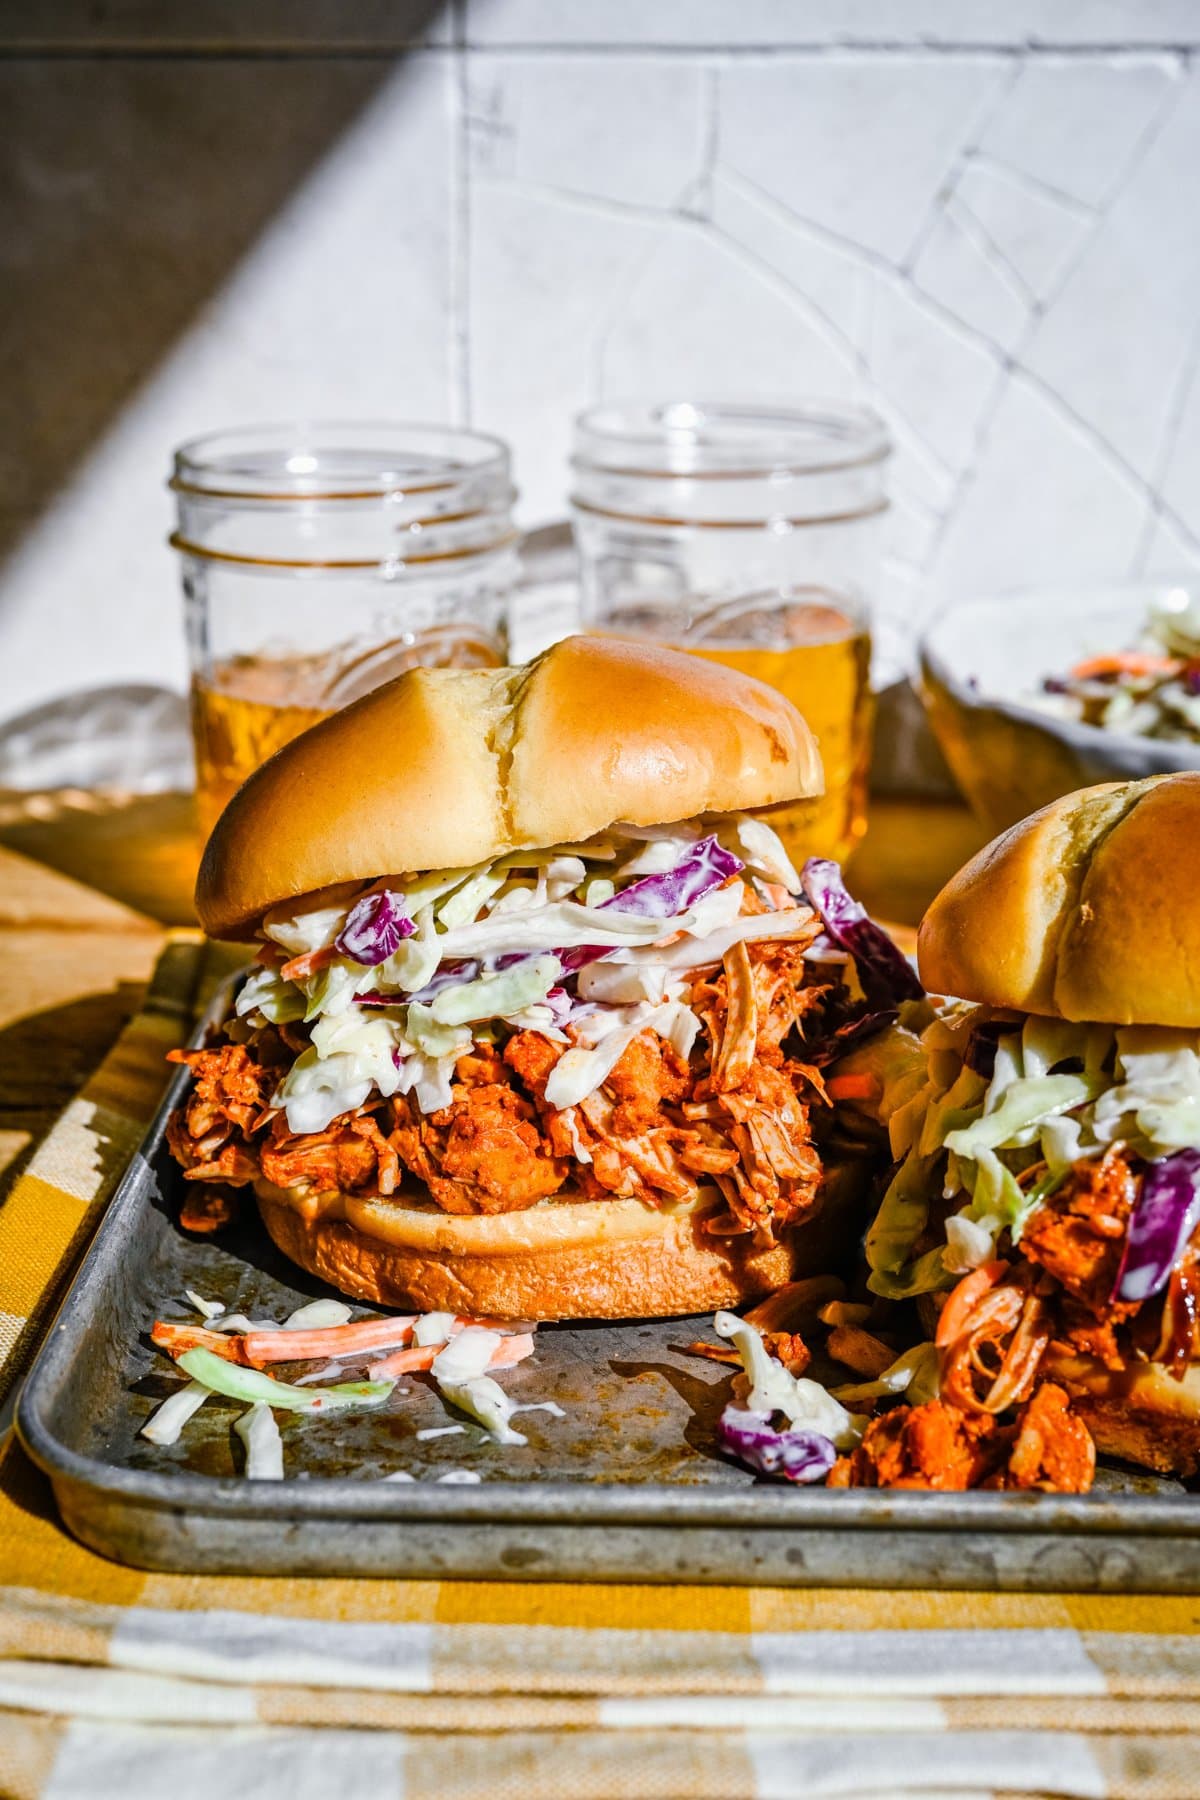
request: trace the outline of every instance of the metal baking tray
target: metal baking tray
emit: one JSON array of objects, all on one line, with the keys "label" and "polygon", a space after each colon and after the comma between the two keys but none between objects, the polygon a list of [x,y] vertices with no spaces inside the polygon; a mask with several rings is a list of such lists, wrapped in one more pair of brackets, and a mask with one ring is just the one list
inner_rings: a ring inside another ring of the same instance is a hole
[{"label": "metal baking tray", "polygon": [[[714,1423],[729,1394],[730,1370],[680,1353],[699,1323],[675,1320],[542,1327],[535,1356],[502,1378],[519,1401],[557,1401],[566,1417],[531,1411],[517,1416],[528,1446],[501,1449],[470,1421],[460,1433],[423,1440],[417,1433],[450,1420],[428,1377],[410,1377],[380,1412],[280,1418],[288,1480],[246,1482],[232,1425],[242,1406],[214,1397],[193,1417],[176,1446],[159,1449],[137,1435],[148,1414],[179,1381],[147,1337],[155,1316],[181,1316],[187,1287],[258,1317],[280,1317],[325,1289],[277,1254],[252,1211],[218,1243],[186,1237],[176,1225],[182,1180],[164,1145],[165,1123],[190,1078],[181,1068],[126,1175],[28,1376],[16,1415],[21,1441],[50,1479],[64,1523],[86,1545],[121,1562],[159,1570],[289,1574],[1109,1591],[1200,1591],[1200,1499],[1172,1483],[1107,1468],[1091,1496],[802,1490],[760,1482],[719,1453]],[[437,1481],[451,1469],[478,1473],[478,1486]],[[412,1483],[379,1479],[400,1469],[417,1477]],[[208,1017],[223,1016],[228,989]]]}]

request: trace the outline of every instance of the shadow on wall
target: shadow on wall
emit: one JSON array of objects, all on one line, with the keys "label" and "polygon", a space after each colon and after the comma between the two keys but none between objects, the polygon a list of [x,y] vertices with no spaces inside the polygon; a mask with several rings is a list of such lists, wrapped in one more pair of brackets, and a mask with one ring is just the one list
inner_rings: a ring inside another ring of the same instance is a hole
[{"label": "shadow on wall", "polygon": [[[306,42],[284,11],[267,9],[284,21],[276,40],[247,45],[245,17],[213,1],[188,9],[200,40],[169,42],[178,25],[154,19],[155,6],[125,5],[119,35],[95,22],[105,9],[49,0],[11,28],[0,14],[0,564],[82,458],[292,195],[404,60],[398,44],[418,40],[442,10],[442,0],[416,0],[362,13],[388,17],[386,39],[338,31],[334,8],[302,7],[306,19],[324,9],[336,29]],[[142,16],[148,32],[125,27]]]}]

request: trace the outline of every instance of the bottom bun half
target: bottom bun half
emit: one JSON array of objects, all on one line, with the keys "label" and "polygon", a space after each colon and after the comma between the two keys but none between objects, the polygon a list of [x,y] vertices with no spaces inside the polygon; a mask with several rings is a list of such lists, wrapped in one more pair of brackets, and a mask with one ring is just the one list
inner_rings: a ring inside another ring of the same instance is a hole
[{"label": "bottom bun half", "polygon": [[1182,1380],[1176,1380],[1163,1364],[1137,1362],[1122,1370],[1111,1370],[1096,1359],[1051,1348],[1041,1366],[1043,1373],[1067,1390],[1073,1410],[1088,1427],[1098,1451],[1165,1475],[1194,1476],[1200,1468],[1200,1364],[1189,1367]]},{"label": "bottom bun half", "polygon": [[[259,1180],[255,1185],[261,1217],[273,1241],[288,1258],[348,1295],[400,1309],[545,1320],[670,1317],[734,1306],[774,1290],[798,1276],[828,1268],[832,1244],[847,1242],[843,1208],[826,1204],[817,1220],[781,1234],[775,1246],[757,1247],[749,1238],[714,1235],[705,1227],[720,1203],[716,1192],[702,1192],[691,1206],[659,1211],[634,1200],[571,1202],[558,1199],[518,1212],[472,1216],[447,1215],[430,1202],[298,1193]],[[843,1213],[835,1227],[829,1216],[835,1211]]]}]

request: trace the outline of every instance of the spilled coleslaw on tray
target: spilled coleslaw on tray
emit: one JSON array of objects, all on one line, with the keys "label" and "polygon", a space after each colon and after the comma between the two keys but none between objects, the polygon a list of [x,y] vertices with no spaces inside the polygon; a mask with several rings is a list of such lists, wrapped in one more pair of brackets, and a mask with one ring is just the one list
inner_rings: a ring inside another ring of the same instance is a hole
[{"label": "spilled coleslaw on tray", "polygon": [[[159,1405],[139,1434],[160,1447],[175,1444],[198,1409],[214,1395],[248,1405],[233,1426],[244,1448],[244,1475],[250,1479],[284,1479],[283,1441],[274,1415],[279,1412],[307,1415],[382,1407],[392,1397],[401,1374],[428,1372],[444,1401],[476,1422],[497,1445],[524,1445],[527,1440],[511,1423],[516,1412],[541,1411],[563,1417],[555,1402],[513,1402],[493,1374],[533,1356],[536,1324],[522,1321],[472,1320],[446,1312],[351,1321],[351,1309],[340,1301],[325,1299],[302,1306],[280,1323],[251,1320],[189,1291],[187,1298],[204,1322],[200,1325],[156,1319],[150,1338],[189,1380]],[[324,1359],[332,1359],[310,1376],[291,1383],[264,1372],[268,1366]],[[319,1379],[346,1361],[367,1363],[367,1380],[329,1382]],[[417,1437],[462,1430],[451,1422]],[[474,1481],[480,1477],[458,1470],[453,1479]]]}]

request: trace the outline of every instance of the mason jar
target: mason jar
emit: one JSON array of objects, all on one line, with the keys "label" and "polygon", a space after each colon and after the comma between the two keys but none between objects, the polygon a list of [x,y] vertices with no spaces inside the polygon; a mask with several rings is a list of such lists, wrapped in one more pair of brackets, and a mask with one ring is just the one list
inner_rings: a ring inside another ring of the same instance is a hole
[{"label": "mason jar", "polygon": [[872,715],[870,679],[871,630],[880,563],[880,525],[886,508],[885,469],[891,446],[883,422],[870,410],[826,402],[783,404],[675,402],[598,406],[576,419],[571,507],[579,563],[585,629],[652,639],[729,665],[779,688],[798,706],[819,738],[827,783],[823,798],[797,804],[773,820],[794,855],[846,856],[865,830]]},{"label": "mason jar", "polygon": [[207,832],[233,791],[272,751],[327,714],[413,666],[499,666],[505,663],[507,606],[518,563],[509,452],[500,439],[444,427],[398,424],[330,423],[243,428],[196,438],[176,451],[171,485],[177,500],[177,525],[170,541],[181,556],[200,823]]}]

